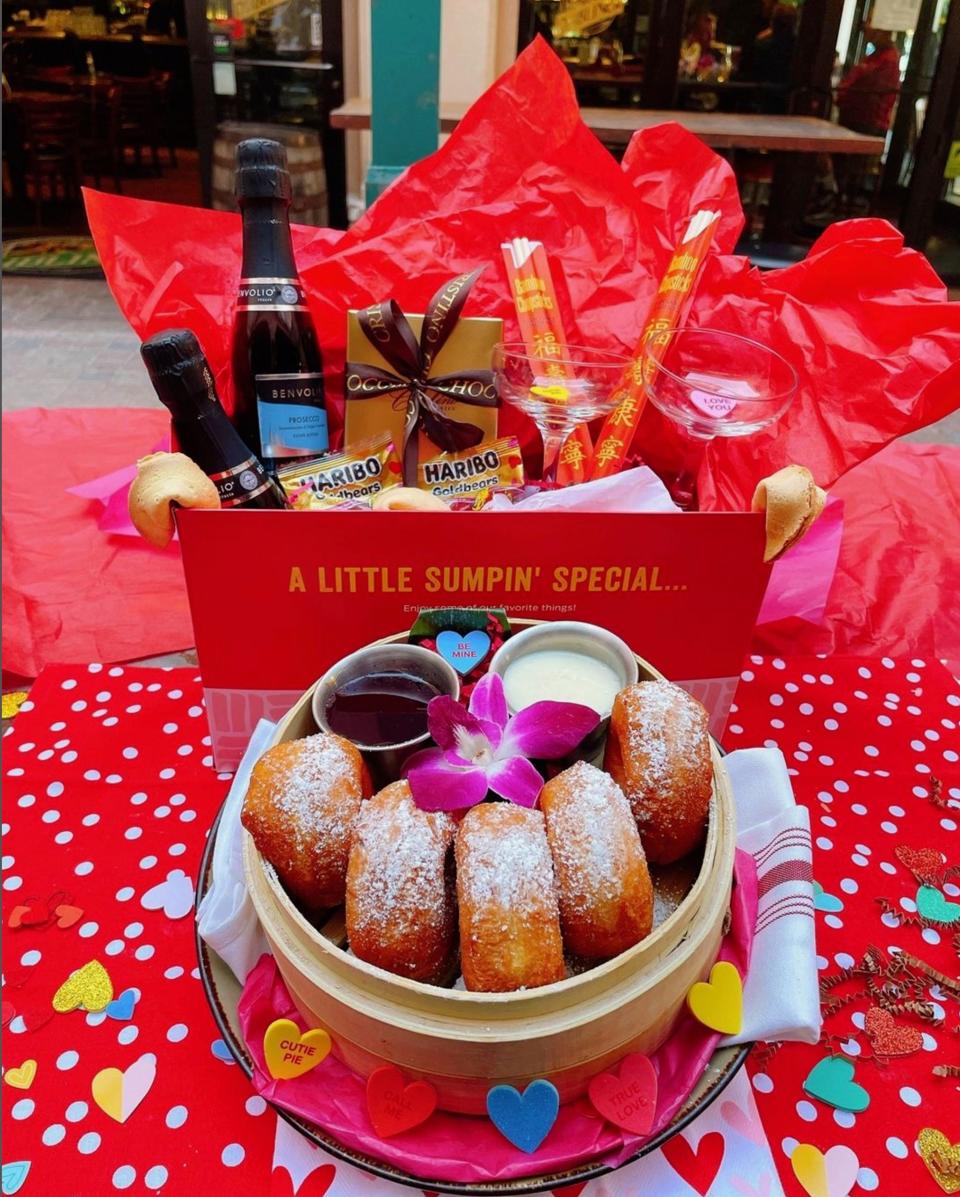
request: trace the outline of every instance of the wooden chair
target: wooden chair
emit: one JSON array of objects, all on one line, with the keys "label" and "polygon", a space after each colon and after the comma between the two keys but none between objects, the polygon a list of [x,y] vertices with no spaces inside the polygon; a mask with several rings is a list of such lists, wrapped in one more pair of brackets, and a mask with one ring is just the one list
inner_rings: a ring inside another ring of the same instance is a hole
[{"label": "wooden chair", "polygon": [[154,173],[159,176],[161,172],[159,149],[161,119],[159,98],[155,77],[149,76],[142,78],[114,77],[113,81],[119,90],[119,150],[121,164],[126,165],[126,151],[129,146],[133,151],[135,164],[138,171],[142,168],[143,152],[149,149]]},{"label": "wooden chair", "polygon": [[86,175],[92,175],[96,188],[100,188],[102,175],[112,176],[116,193],[122,193],[121,172],[120,118],[120,90],[112,79],[98,79],[95,84],[86,84],[78,87],[83,108],[80,147],[81,162]]},{"label": "wooden chair", "polygon": [[51,201],[61,189],[64,200],[79,199],[82,182],[82,171],[80,157],[80,102],[76,96],[38,95],[25,95],[21,102],[22,117],[26,150],[26,177],[33,185],[37,227],[42,226],[42,207],[44,195],[44,181],[48,183]]}]

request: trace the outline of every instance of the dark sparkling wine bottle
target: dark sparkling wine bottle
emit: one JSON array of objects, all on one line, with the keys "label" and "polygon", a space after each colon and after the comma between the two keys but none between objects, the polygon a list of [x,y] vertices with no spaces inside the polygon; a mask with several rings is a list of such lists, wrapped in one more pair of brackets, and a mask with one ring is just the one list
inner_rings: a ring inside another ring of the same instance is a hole
[{"label": "dark sparkling wine bottle", "polygon": [[291,187],[283,145],[267,139],[247,139],[237,146],[236,192],[243,218],[243,257],[233,335],[234,423],[244,440],[254,448],[270,471],[327,452],[329,445],[321,353],[294,261],[289,223]]},{"label": "dark sparkling wine bottle", "polygon": [[233,426],[219,401],[211,372],[196,337],[189,330],[167,330],[142,343],[141,354],[158,397],[171,413],[173,426],[181,449],[210,477],[217,487],[223,507],[281,508],[286,505],[279,488]]}]

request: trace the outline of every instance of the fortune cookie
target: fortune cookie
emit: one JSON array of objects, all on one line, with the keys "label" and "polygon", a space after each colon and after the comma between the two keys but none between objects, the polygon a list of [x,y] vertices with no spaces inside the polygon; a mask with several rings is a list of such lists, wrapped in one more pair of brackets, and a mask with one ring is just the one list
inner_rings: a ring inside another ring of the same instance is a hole
[{"label": "fortune cookie", "polygon": [[220,499],[216,486],[190,458],[180,453],[155,453],[138,460],[138,473],[131,486],[128,499],[129,512],[134,526],[148,542],[160,548],[166,547],[172,538],[175,528],[172,504],[188,508],[220,508]]},{"label": "fortune cookie", "polygon": [[450,511],[448,505],[440,498],[429,492],[412,487],[392,487],[381,492],[372,500],[372,509],[377,510],[414,511]]},{"label": "fortune cookie", "polygon": [[822,511],[827,497],[824,490],[817,486],[809,470],[800,465],[789,465],[759,482],[752,498],[751,508],[753,512],[765,512],[766,543],[763,561],[770,562],[776,559],[803,536]]}]

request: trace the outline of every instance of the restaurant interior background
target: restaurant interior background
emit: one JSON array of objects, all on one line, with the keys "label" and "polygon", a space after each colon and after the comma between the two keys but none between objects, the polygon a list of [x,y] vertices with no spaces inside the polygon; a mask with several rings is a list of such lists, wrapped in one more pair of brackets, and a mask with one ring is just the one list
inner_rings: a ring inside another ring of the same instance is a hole
[{"label": "restaurant interior background", "polygon": [[[748,219],[742,247],[762,267],[798,259],[829,222],[853,215],[879,214],[899,224],[909,244],[923,247],[948,284],[960,285],[960,0],[687,0],[442,0],[440,44],[440,116],[447,125],[539,34],[552,43],[569,68],[582,107],[617,111],[639,109],[726,113],[734,130],[749,131],[749,147],[715,145],[735,166]],[[44,1],[4,0],[4,271],[96,271],[95,255],[86,242],[80,183],[158,200],[232,207],[233,148],[241,138],[263,132],[286,141],[295,180],[295,220],[343,227],[362,210],[370,158],[369,97],[371,91],[370,0],[106,0],[73,9]],[[883,155],[839,155],[763,148],[787,114],[819,116],[886,139]],[[421,31],[410,21],[404,34],[414,47]],[[424,21],[435,20],[436,3],[423,3]]]}]

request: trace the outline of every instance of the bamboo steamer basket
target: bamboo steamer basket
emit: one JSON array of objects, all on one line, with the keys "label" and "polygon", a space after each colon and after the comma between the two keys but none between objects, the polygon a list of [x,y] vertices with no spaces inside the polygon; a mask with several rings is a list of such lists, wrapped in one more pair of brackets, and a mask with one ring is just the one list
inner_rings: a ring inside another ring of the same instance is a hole
[{"label": "bamboo steamer basket", "polygon": [[[729,910],[735,850],[735,819],[732,792],[720,752],[712,742],[713,792],[701,867],[690,889],[674,911],[642,942],[611,960],[558,983],[515,993],[488,994],[428,985],[398,977],[345,952],[342,909],[318,929],[300,913],[245,831],[243,848],[246,882],[255,908],[289,993],[306,1025],[325,1028],[332,1037],[334,1054],[362,1076],[387,1063],[396,1065],[411,1079],[426,1079],[436,1088],[439,1107],[457,1113],[484,1114],[488,1089],[502,1083],[522,1087],[541,1076],[557,1085],[562,1103],[583,1095],[590,1078],[632,1052],[650,1054],[665,1041],[692,984],[706,977],[719,952]],[[312,686],[277,726],[272,745],[316,732],[311,710]],[[640,679],[661,679],[662,675],[638,656]],[[386,640],[403,641],[405,633]]]}]

